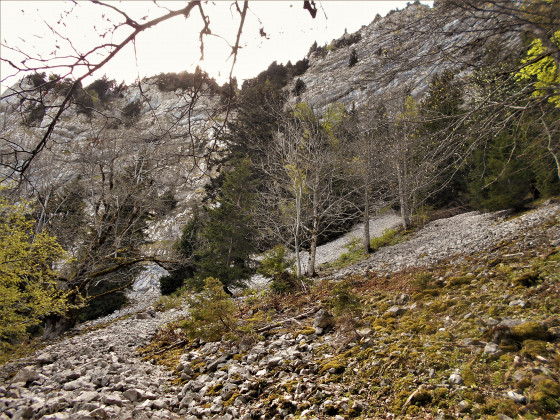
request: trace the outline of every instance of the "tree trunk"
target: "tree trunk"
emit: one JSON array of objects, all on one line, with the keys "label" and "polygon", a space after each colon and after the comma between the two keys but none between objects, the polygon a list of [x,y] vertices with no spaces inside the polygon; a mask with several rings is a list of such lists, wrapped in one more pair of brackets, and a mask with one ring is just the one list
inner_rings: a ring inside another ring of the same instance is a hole
[{"label": "tree trunk", "polygon": [[367,255],[371,252],[370,239],[370,223],[369,218],[370,220],[369,211],[369,194],[368,187],[366,184],[364,195],[364,212],[363,214],[364,220],[363,243],[364,251]]},{"label": "tree trunk", "polygon": [[301,220],[301,198],[302,193],[301,184],[299,187],[297,179],[294,182],[295,186],[296,200],[296,224],[294,236],[294,242],[296,257],[296,269],[297,277],[301,277],[302,273],[301,266],[300,245],[299,240]]},{"label": "tree trunk", "polygon": [[[311,276],[315,275],[315,270],[316,252],[318,239],[319,225],[319,213],[318,215],[319,198],[317,188],[315,188],[313,192],[313,223],[311,235],[311,242],[309,252],[309,257],[307,269],[307,275]],[[315,184],[318,185],[318,182]]]},{"label": "tree trunk", "polygon": [[407,190],[406,185],[405,176],[406,166],[404,169],[402,165],[398,164],[397,168],[398,182],[398,189],[400,205],[401,221],[403,228],[406,229],[410,226],[410,220],[408,204]]}]

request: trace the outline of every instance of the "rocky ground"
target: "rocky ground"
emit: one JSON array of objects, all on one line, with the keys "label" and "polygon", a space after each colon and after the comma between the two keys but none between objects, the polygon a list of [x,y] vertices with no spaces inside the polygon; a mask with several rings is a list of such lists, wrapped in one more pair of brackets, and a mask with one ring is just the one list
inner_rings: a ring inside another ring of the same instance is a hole
[{"label": "rocky ground", "polygon": [[[369,259],[317,281],[307,291],[284,296],[264,295],[245,296],[237,302],[242,325],[252,325],[252,333],[242,335],[241,341],[209,343],[187,340],[184,332],[176,323],[163,327],[172,320],[187,316],[184,308],[163,312],[146,310],[60,340],[30,357],[1,368],[0,418],[90,419],[301,418],[475,418],[497,416],[504,419],[520,416],[554,418],[560,411],[559,357],[560,205],[551,203],[521,215],[468,213],[431,222],[401,243],[375,252]],[[353,296],[359,304],[351,305]]]}]

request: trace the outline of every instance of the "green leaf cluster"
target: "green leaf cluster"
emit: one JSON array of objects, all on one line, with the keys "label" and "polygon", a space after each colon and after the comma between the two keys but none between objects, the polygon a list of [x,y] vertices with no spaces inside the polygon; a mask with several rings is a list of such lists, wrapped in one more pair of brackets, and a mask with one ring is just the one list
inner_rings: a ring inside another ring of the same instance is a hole
[{"label": "green leaf cluster", "polygon": [[48,315],[63,315],[71,306],[68,299],[70,293],[61,290],[56,283],[57,276],[53,266],[65,257],[65,253],[54,237],[46,233],[34,233],[34,221],[27,217],[29,210],[25,204],[14,204],[9,202],[7,198],[0,196],[0,349],[8,349],[19,340],[26,336],[29,327],[39,324]]},{"label": "green leaf cluster", "polygon": [[[549,95],[548,101],[555,105],[556,107],[560,107],[560,94],[559,90],[560,82],[560,73],[555,61],[545,47],[542,39],[537,38],[532,41],[526,57],[522,61],[523,67],[516,75],[519,80],[530,80],[535,79],[534,87],[535,89],[532,96],[537,97]],[[560,47],[560,30],[555,32],[550,41],[558,48]]]},{"label": "green leaf cluster", "polygon": [[204,286],[201,293],[188,300],[190,308],[190,318],[181,322],[180,326],[186,329],[189,336],[194,339],[199,338],[208,341],[220,341],[224,336],[235,337],[238,329],[237,320],[234,315],[236,311],[235,305],[232,298],[225,292],[222,283],[217,278],[209,277],[204,280]]}]

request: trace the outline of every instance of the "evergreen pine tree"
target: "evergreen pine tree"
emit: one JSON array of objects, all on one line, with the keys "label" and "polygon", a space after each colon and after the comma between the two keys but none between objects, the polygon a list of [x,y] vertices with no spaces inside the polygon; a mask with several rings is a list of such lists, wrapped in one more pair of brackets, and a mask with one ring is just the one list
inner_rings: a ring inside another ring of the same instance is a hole
[{"label": "evergreen pine tree", "polygon": [[197,279],[201,280],[207,277],[214,277],[220,279],[225,286],[237,284],[250,277],[252,270],[249,266],[250,256],[255,252],[252,213],[255,204],[252,174],[249,159],[242,159],[234,169],[226,173],[221,190],[217,195],[216,205],[207,209],[206,220],[200,234],[201,239],[204,245],[196,262]]}]

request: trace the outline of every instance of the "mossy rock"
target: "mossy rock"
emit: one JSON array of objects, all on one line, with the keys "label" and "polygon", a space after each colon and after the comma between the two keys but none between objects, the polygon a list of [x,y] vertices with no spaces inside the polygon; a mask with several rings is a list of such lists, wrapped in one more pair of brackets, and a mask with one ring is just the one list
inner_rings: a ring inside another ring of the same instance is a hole
[{"label": "mossy rock", "polygon": [[516,387],[516,388],[520,390],[523,390],[531,386],[531,381],[529,377],[524,377],[518,381],[517,380]]},{"label": "mossy rock", "polygon": [[471,283],[474,277],[470,276],[459,276],[457,277],[451,277],[448,281],[447,285],[445,286],[448,288],[454,288],[459,287],[463,285],[467,285]]},{"label": "mossy rock", "polygon": [[530,339],[539,340],[543,340],[547,341],[550,337],[550,335],[545,325],[539,322],[535,321],[529,321],[518,325],[511,328],[511,331],[514,338],[520,341],[524,341]]},{"label": "mossy rock", "polygon": [[430,404],[433,400],[433,396],[431,391],[427,390],[420,390],[411,400],[411,405],[420,406],[424,406]]},{"label": "mossy rock", "polygon": [[223,387],[223,383],[221,382],[209,388],[206,393],[206,396],[214,396],[219,394]]},{"label": "mossy rock", "polygon": [[531,270],[531,271],[523,273],[520,275],[516,276],[513,280],[514,283],[525,287],[530,287],[535,285],[539,283],[540,278],[540,274],[539,272],[535,270]]},{"label": "mossy rock", "polygon": [[530,399],[533,403],[537,405],[537,411],[541,414],[552,412],[556,412],[560,407],[560,405],[557,398],[550,396],[547,392],[541,391],[537,391],[530,394]]},{"label": "mossy rock", "polygon": [[297,332],[293,335],[295,336],[299,335],[299,334],[307,336],[315,333],[315,329],[313,327],[309,326],[308,326]]},{"label": "mossy rock", "polygon": [[[334,374],[340,374],[344,372],[346,368],[346,364],[341,361],[337,359],[333,359],[328,362],[323,364],[319,370],[319,374],[322,374],[327,371]],[[331,369],[333,369],[332,373]]]},{"label": "mossy rock", "polygon": [[521,354],[526,357],[534,360],[538,356],[546,356],[547,352],[546,341],[528,339],[523,342],[523,347],[521,351]]},{"label": "mossy rock", "polygon": [[447,308],[447,306],[446,302],[434,302],[426,309],[430,312],[435,313],[440,313],[444,312]]},{"label": "mossy rock", "polygon": [[537,392],[542,392],[551,397],[557,398],[560,397],[560,384],[552,379],[547,379],[538,383],[537,388],[536,386]]},{"label": "mossy rock", "polygon": [[421,297],[425,297],[430,296],[435,297],[439,296],[441,292],[439,289],[433,288],[431,289],[427,289],[421,292],[420,295]]}]

